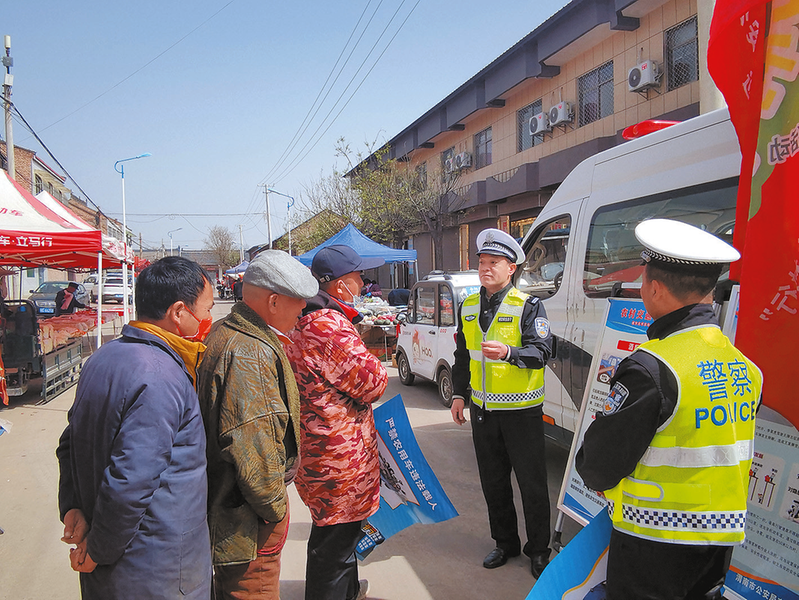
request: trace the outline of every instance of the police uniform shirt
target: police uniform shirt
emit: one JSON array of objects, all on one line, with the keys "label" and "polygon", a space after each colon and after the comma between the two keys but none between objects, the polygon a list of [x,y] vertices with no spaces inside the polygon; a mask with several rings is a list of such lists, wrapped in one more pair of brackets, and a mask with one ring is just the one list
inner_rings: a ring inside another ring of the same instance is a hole
[{"label": "police uniform shirt", "polygon": [[[535,323],[537,318],[546,319],[546,311],[537,297],[530,296],[525,303],[521,316],[522,347],[510,347],[510,354],[505,361],[520,368],[543,369],[552,353],[552,337],[548,329],[545,338],[540,337],[536,330]],[[453,393],[464,398],[468,407],[470,376],[470,356],[462,329],[461,306],[458,313],[455,361],[453,368]],[[504,288],[487,299],[485,287],[480,288],[480,311],[479,322],[482,330],[486,331],[493,320],[500,305],[509,291],[514,287],[512,282]]]},{"label": "police uniform shirt", "polygon": [[[605,413],[597,413],[594,421],[586,431],[582,445],[575,459],[576,468],[588,488],[599,491],[611,489],[632,472],[647,449],[658,428],[670,418],[676,407],[678,395],[677,381],[670,369],[650,353],[639,351],[624,359],[610,383],[613,399]],[[660,339],[687,328],[718,323],[710,304],[696,304],[683,307],[654,321],[647,331],[648,339]]]}]

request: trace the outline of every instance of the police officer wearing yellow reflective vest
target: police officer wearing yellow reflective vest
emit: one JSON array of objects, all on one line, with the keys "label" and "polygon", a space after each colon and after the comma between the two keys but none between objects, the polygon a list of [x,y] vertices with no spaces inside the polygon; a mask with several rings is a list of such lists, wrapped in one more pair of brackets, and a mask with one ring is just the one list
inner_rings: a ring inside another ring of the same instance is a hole
[{"label": "police officer wearing yellow reflective vest", "polygon": [[461,307],[453,372],[454,395],[451,411],[455,422],[462,425],[465,421],[464,410],[465,398],[470,398],[470,418],[481,483],[488,510],[491,535],[497,545],[482,562],[485,568],[494,568],[504,565],[509,557],[518,556],[522,551],[511,485],[511,470],[515,474],[521,492],[527,539],[523,551],[531,560],[531,573],[537,578],[548,564],[550,528],[550,516],[543,429],[544,367],[551,354],[551,336],[545,310],[537,298],[522,293],[511,284],[517,266],[525,261],[523,249],[511,236],[497,229],[486,229],[477,236],[481,290],[465,299]]},{"label": "police officer wearing yellow reflective vest", "polygon": [[720,588],[729,565],[733,547],[744,540],[749,469],[753,455],[754,420],[762,389],[762,373],[721,333],[709,299],[724,265],[741,257],[735,249],[709,233],[683,223],[657,218],[640,223],[634,233],[643,246],[645,265],[640,296],[654,321],[647,331],[648,340],[620,364],[610,384],[611,389],[603,410],[587,430],[576,460],[577,470],[589,488],[603,492],[608,500],[613,524],[607,564],[607,598],[611,600],[644,599],[721,599]]}]

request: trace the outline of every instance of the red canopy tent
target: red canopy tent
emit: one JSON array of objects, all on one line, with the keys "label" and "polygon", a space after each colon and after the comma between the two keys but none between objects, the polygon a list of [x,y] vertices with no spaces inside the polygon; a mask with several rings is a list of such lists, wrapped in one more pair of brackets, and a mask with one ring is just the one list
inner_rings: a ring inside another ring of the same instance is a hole
[{"label": "red canopy tent", "polygon": [[105,236],[98,230],[91,227],[46,193],[37,198],[10,178],[5,171],[0,178],[0,265],[29,267],[40,266],[68,269],[96,269],[98,265],[98,255],[102,254],[102,268],[120,266],[123,254],[123,244]]}]

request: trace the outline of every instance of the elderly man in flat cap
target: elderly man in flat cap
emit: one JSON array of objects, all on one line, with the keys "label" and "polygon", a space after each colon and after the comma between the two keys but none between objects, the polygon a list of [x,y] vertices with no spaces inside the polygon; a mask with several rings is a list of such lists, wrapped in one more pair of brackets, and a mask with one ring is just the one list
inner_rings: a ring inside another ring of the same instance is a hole
[{"label": "elderly man in flat cap", "polygon": [[[465,299],[460,310],[453,375],[454,392],[451,410],[454,421],[460,425],[465,424],[464,407],[468,397],[473,438],[482,488],[488,511],[491,535],[497,545],[484,559],[483,566],[490,569],[500,567],[523,550],[531,560],[531,572],[537,579],[549,562],[550,514],[543,429],[544,367],[551,354],[552,339],[546,313],[539,299],[521,292],[513,286],[512,279],[518,265],[525,261],[523,249],[509,234],[496,229],[486,229],[479,234],[477,240],[481,291]],[[511,484],[513,470],[521,492],[527,542],[521,546]]]},{"label": "elderly man in flat cap", "polygon": [[243,300],[235,304],[229,316],[217,324],[206,341],[207,349],[199,371],[199,397],[207,435],[209,524],[213,554],[215,599],[279,599],[280,554],[287,535],[289,515],[286,485],[296,470],[300,444],[298,391],[292,369],[282,346],[309,299],[317,295],[318,285],[308,268],[286,253],[278,250],[265,250],[249,264],[243,278]]},{"label": "elderly man in flat cap", "polygon": [[611,600],[642,599],[719,599],[733,548],[744,540],[750,465],[753,455],[754,420],[762,389],[762,376],[758,368],[733,346],[720,329],[709,300],[724,263],[734,262],[740,255],[734,248],[707,232],[680,222],[653,218],[638,225],[634,233],[643,246],[645,264],[641,292],[645,308],[654,320],[647,332],[649,340],[618,365],[604,408],[587,430],[576,458],[576,468],[587,486],[607,496],[613,523],[607,565],[607,598]]}]

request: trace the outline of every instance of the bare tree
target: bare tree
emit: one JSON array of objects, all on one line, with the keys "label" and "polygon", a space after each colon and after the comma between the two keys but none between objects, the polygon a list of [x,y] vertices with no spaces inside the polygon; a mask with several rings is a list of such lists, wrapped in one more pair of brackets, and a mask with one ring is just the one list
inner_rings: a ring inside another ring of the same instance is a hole
[{"label": "bare tree", "polygon": [[239,255],[235,247],[235,239],[233,233],[227,228],[217,224],[209,229],[208,237],[204,241],[206,251],[210,252],[219,266],[228,267],[236,265],[238,262]]}]

